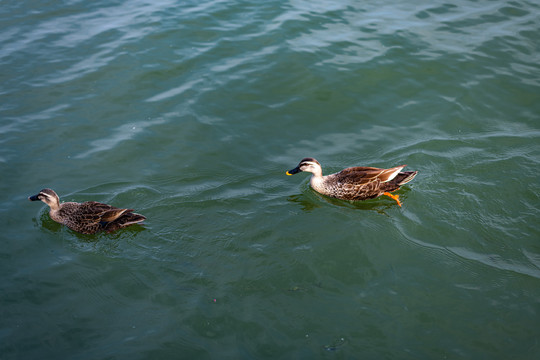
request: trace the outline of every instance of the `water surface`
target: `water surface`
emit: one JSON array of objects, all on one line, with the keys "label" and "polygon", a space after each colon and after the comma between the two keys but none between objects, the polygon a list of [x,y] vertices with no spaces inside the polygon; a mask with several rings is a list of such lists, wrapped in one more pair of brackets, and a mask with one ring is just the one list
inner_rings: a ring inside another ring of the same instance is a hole
[{"label": "water surface", "polygon": [[[2,230],[0,351],[3,359],[305,358],[426,359],[452,358],[531,359],[540,351],[540,207],[538,170],[540,163],[540,6],[530,1],[387,2],[325,1],[134,1],[7,2],[0,8],[0,95],[0,181]],[[386,197],[354,204],[321,196],[309,189],[307,174],[284,176],[304,156],[317,157],[327,174],[354,165],[389,167],[405,164],[420,174],[399,191],[402,208]],[[93,200],[133,208],[147,217],[146,224],[110,234],[80,235],[51,221],[44,205],[26,201],[43,187],[54,188],[65,202]]]}]

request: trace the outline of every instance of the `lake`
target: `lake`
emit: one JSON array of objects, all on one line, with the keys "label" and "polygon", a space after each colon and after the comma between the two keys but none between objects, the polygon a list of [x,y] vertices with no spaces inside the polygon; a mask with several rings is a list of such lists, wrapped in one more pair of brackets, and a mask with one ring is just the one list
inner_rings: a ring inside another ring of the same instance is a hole
[{"label": "lake", "polygon": [[[1,103],[0,108],[0,215],[3,221],[0,254],[0,358],[7,359],[533,359],[540,351],[540,46],[540,5],[531,1],[335,1],[189,1],[163,0],[38,2],[25,0],[4,2],[0,10]],[[405,170],[418,171],[417,177],[398,191],[403,207],[387,197],[355,202],[326,198],[309,188],[309,173],[285,176],[304,156],[318,159],[326,175],[350,166],[390,167],[407,164]],[[109,234],[80,235],[50,220],[47,206],[26,199],[46,187],[54,189],[63,201],[96,201],[133,209],[147,217],[144,226],[135,226]]]}]

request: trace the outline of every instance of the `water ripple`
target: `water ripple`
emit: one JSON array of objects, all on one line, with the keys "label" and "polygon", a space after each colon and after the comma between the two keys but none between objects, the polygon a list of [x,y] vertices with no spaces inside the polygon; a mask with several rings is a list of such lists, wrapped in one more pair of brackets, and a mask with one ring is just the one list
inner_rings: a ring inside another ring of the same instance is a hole
[{"label": "water ripple", "polygon": [[488,266],[496,268],[500,270],[511,271],[521,274],[531,276],[540,279],[540,269],[537,268],[535,269],[529,266],[528,266],[510,261],[504,259],[499,256],[491,254],[480,254],[472,252],[468,249],[451,247],[450,250],[457,255],[469,260],[477,261]]},{"label": "water ripple", "polygon": [[138,134],[142,133],[146,129],[156,125],[165,123],[164,119],[161,118],[156,120],[135,122],[131,123],[123,124],[114,129],[112,134],[108,137],[91,141],[90,145],[92,148],[82,153],[75,155],[74,158],[79,159],[88,157],[97,152],[107,151],[112,150],[120,143],[127,140],[132,139]]}]

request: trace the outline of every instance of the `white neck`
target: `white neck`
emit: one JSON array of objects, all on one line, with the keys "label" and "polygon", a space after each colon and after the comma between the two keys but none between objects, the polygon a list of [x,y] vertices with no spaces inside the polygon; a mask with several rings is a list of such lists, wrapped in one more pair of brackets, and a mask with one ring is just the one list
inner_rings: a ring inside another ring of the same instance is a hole
[{"label": "white neck", "polygon": [[322,175],[322,171],[317,174],[313,173],[310,179],[310,186],[315,190],[322,193],[325,191],[323,191],[324,185],[323,187],[324,179]]}]

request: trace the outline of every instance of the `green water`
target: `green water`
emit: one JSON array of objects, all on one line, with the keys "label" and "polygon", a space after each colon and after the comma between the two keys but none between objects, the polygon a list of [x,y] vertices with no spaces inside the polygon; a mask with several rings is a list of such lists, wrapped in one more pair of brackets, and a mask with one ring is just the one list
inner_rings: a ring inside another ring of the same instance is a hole
[{"label": "green water", "polygon": [[[0,9],[0,194],[1,240],[0,255],[0,359],[534,359],[540,351],[540,205],[538,168],[540,164],[540,6],[532,1],[387,2],[323,1],[141,1],[6,2]],[[354,165],[388,167],[404,164],[419,175],[398,191],[403,207],[386,197],[355,203],[326,198],[310,190],[306,173],[286,177],[285,172],[307,156],[319,159],[326,174]],[[112,234],[80,235],[52,221],[44,204],[26,200],[46,186],[55,189],[63,201],[97,201],[134,209],[148,218],[144,227],[136,226]]]}]

